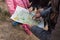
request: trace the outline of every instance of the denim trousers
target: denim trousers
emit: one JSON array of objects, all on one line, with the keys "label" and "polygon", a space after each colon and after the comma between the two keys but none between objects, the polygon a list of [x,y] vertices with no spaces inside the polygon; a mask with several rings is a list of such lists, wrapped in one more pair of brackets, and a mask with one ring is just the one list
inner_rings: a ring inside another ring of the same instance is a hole
[{"label": "denim trousers", "polygon": [[44,30],[41,28],[37,26],[32,26],[31,30],[34,35],[36,36],[41,40],[50,40],[50,33],[49,32]]}]

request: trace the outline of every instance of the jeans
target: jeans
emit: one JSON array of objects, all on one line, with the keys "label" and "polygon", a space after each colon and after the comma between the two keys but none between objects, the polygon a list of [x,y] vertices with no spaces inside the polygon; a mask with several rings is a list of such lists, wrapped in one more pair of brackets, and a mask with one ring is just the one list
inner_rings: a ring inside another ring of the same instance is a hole
[{"label": "jeans", "polygon": [[36,36],[41,40],[49,40],[50,38],[50,33],[48,31],[42,30],[44,29],[37,27],[39,26],[33,26],[31,29],[32,33]]}]

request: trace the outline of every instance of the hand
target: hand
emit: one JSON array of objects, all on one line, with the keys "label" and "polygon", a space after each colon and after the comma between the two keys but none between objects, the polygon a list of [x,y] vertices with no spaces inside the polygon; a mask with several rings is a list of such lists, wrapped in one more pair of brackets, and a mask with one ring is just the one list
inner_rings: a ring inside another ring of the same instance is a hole
[{"label": "hand", "polygon": [[34,17],[33,15],[33,19],[39,20],[41,16],[41,14],[40,13],[45,9],[41,8],[37,10],[34,12],[36,12]]},{"label": "hand", "polygon": [[28,12],[32,12],[33,8],[34,7],[30,7],[28,10],[30,11]]},{"label": "hand", "polygon": [[48,25],[46,25],[43,29],[47,31],[48,31]]},{"label": "hand", "polygon": [[[28,8],[29,12],[34,12],[35,13],[37,12],[37,8],[35,8],[35,9],[33,7]],[[33,9],[34,9],[34,10]]]},{"label": "hand", "polygon": [[35,16],[31,17],[35,20],[39,20],[40,18],[40,13],[38,11],[35,13]]}]

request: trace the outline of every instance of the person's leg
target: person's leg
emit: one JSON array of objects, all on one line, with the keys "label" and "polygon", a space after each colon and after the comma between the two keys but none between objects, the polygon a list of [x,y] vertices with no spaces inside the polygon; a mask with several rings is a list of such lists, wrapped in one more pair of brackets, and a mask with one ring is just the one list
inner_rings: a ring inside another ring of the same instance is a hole
[{"label": "person's leg", "polygon": [[29,35],[33,34],[32,33],[30,30],[30,26],[27,24],[23,24],[22,27],[23,27],[25,32]]},{"label": "person's leg", "polygon": [[33,34],[32,33],[30,30],[30,26],[27,24],[23,24],[12,20],[11,22],[12,22],[13,27],[15,27],[19,25],[19,26],[23,28],[25,32],[29,35]]},{"label": "person's leg", "polygon": [[32,33],[36,35],[40,40],[49,40],[50,35],[48,31],[42,30],[44,29],[37,27],[39,26],[33,26],[31,29]]}]

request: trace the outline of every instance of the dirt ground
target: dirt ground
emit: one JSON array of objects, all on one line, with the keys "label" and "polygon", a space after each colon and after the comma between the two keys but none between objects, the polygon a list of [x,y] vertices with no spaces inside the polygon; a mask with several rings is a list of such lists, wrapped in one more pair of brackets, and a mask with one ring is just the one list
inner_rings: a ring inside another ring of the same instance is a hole
[{"label": "dirt ground", "polygon": [[38,38],[33,35],[30,36],[26,34],[24,30],[20,27],[16,26],[18,27],[13,27],[10,22],[6,21],[2,22],[1,20],[0,22],[0,40],[40,40]]},{"label": "dirt ground", "polygon": [[[21,27],[17,26],[16,27],[12,26],[11,22],[10,21],[9,16],[4,16],[3,14],[5,13],[3,12],[4,13],[0,12],[0,40],[39,40],[36,36],[32,35],[31,36],[27,35],[23,29]],[[7,10],[6,4],[0,0],[0,8],[2,8],[2,11]]]}]

